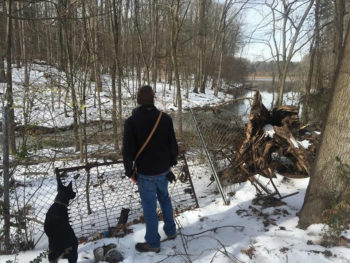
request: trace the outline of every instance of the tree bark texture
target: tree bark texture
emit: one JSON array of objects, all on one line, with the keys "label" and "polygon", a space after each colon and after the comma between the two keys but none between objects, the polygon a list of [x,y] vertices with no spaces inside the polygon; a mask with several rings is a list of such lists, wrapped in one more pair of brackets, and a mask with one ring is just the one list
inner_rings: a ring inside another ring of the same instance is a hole
[{"label": "tree bark texture", "polygon": [[322,222],[322,214],[325,209],[331,208],[332,201],[339,202],[345,200],[350,200],[350,187],[349,180],[342,176],[337,171],[338,164],[336,161],[337,156],[344,163],[350,164],[350,142],[349,138],[350,120],[350,105],[348,101],[350,97],[350,25],[348,23],[346,39],[343,56],[337,71],[337,76],[334,89],[329,106],[328,114],[323,132],[322,139],[310,181],[307,190],[303,206],[300,213],[299,227],[304,228],[308,227],[310,224]]}]

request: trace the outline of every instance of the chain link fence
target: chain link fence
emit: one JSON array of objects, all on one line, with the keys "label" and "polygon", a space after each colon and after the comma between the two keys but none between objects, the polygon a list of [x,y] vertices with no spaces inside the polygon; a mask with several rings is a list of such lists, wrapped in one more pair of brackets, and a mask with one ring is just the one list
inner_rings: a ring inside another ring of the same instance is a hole
[{"label": "chain link fence", "polygon": [[[142,209],[137,186],[124,176],[124,169],[122,163],[90,163],[86,165],[55,169],[55,175],[51,166],[37,174],[28,181],[28,175],[33,173],[28,170],[22,174],[23,181],[19,181],[11,194],[11,214],[16,216],[11,220],[16,223],[17,232],[12,241],[24,246],[19,249],[24,249],[28,246],[35,246],[43,235],[43,224],[47,210],[54,202],[57,191],[56,177],[60,178],[64,184],[73,183],[73,190],[78,194],[69,206],[69,218],[76,235],[80,241],[84,241],[96,239],[103,237],[104,232],[116,227],[123,209],[129,209],[128,224],[143,222]],[[176,182],[169,185],[169,193],[172,199],[175,214],[198,207],[197,199],[185,159],[179,159],[179,165],[172,171],[178,176]]]},{"label": "chain link fence", "polygon": [[[231,195],[235,192],[236,186],[231,184],[231,178],[224,175],[223,171],[230,166],[232,166],[237,151],[245,136],[245,125],[249,112],[249,102],[241,100],[234,100],[215,107],[198,107],[184,113],[183,118],[183,135],[182,142],[188,156],[194,157],[197,161],[197,165],[203,166],[205,170],[209,171],[211,181],[216,183],[219,191],[225,201]],[[215,178],[217,175],[217,181]]]}]

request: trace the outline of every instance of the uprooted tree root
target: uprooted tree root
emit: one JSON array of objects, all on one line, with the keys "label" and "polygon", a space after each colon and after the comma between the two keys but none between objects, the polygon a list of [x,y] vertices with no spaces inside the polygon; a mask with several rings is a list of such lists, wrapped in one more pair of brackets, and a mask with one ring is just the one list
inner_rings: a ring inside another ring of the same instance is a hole
[{"label": "uprooted tree root", "polygon": [[312,152],[303,148],[296,138],[296,134],[300,131],[299,127],[298,108],[293,106],[280,106],[268,111],[262,102],[262,98],[258,90],[255,94],[246,131],[245,139],[240,147],[235,159],[232,163],[232,166],[223,171],[222,175],[226,178],[231,177],[234,181],[241,182],[253,175],[257,173],[267,177],[272,177],[275,172],[296,177],[306,177],[310,175],[311,164],[314,157]]}]

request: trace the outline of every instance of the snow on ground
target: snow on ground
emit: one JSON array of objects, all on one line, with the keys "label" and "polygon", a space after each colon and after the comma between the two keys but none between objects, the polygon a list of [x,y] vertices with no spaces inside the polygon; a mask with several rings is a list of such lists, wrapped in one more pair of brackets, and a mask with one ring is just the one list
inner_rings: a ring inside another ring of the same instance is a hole
[{"label": "snow on ground", "polygon": [[[26,107],[26,116],[28,124],[49,127],[61,127],[73,124],[72,102],[69,98],[65,104],[66,94],[65,90],[67,86],[63,73],[52,67],[34,64],[31,69],[30,84],[28,95],[29,100],[23,105],[24,89],[24,68],[13,68],[13,86],[15,117],[17,123],[24,124],[24,119],[23,108]],[[188,96],[182,91],[183,105],[183,109],[200,106],[211,105],[227,101],[232,100],[234,96],[219,91],[218,97],[214,96],[214,91],[208,88],[205,94],[202,93],[198,94],[192,92],[193,88],[190,88]],[[101,116],[103,120],[111,120],[112,116],[112,94],[111,90],[112,82],[109,75],[102,75],[102,90],[100,94],[101,100]],[[157,83],[156,92],[156,101],[155,105],[160,109],[166,111],[178,111],[173,99],[174,91],[174,85],[169,91],[169,85],[164,85],[164,83]],[[135,101],[132,97],[136,89],[136,81],[128,77],[123,83],[122,88],[122,105],[124,117],[130,116],[132,109],[136,106]],[[86,105],[80,105],[79,92],[77,92],[78,102],[81,111],[86,107],[88,121],[92,121],[99,120],[97,94],[94,94],[94,82],[92,82],[91,87],[87,87]],[[78,82],[84,76],[78,76],[75,85],[76,91],[81,90],[81,83]],[[4,84],[1,90],[4,94],[6,87]],[[67,115],[64,110],[66,104]]]},{"label": "snow on ground", "polygon": [[[257,203],[252,202],[255,196],[255,188],[247,182],[239,185],[227,187],[226,192],[231,191],[230,204],[225,206],[216,191],[214,183],[208,187],[210,173],[206,166],[192,165],[191,170],[200,205],[200,208],[180,214],[176,219],[177,223],[180,228],[178,237],[174,240],[161,242],[161,253],[137,253],[134,248],[135,242],[144,242],[145,227],[142,223],[131,226],[133,233],[121,238],[107,238],[94,242],[79,245],[79,263],[93,263],[93,249],[97,247],[111,243],[115,243],[118,249],[124,256],[124,262],[170,262],[174,263],[191,262],[254,262],[264,263],[283,262],[350,262],[350,249],[345,247],[326,248],[318,245],[324,230],[324,225],[312,225],[306,231],[296,228],[299,219],[296,215],[301,207],[309,179],[286,179],[280,175],[274,180],[282,195],[290,194],[299,190],[299,194],[284,199],[285,204],[278,206],[265,208]],[[47,249],[47,240],[43,239],[35,250],[20,253],[16,256],[12,255],[0,256],[0,263],[5,263],[16,258],[18,263],[28,263],[39,255],[43,250]],[[271,188],[266,179],[258,176],[259,180]],[[165,238],[160,222],[159,229],[161,236]],[[41,261],[47,263],[47,259]]]}]

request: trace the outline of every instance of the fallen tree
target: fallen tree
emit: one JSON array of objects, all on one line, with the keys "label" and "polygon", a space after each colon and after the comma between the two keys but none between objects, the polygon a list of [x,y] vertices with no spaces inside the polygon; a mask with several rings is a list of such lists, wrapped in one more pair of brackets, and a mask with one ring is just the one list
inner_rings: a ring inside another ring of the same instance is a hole
[{"label": "fallen tree", "polygon": [[296,138],[296,135],[299,131],[299,127],[298,108],[293,106],[280,106],[276,107],[270,111],[262,104],[261,94],[257,91],[254,96],[249,119],[246,130],[246,135],[231,166],[223,172],[224,176],[229,176],[234,177],[239,181],[245,180],[254,174],[258,174],[269,177],[273,176],[275,172],[289,176],[306,177],[310,175],[310,167],[313,159],[313,155],[310,151],[306,150]]}]

